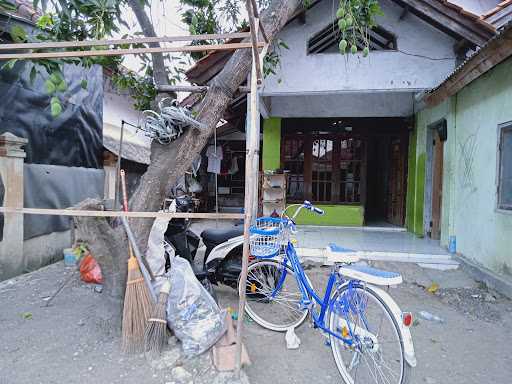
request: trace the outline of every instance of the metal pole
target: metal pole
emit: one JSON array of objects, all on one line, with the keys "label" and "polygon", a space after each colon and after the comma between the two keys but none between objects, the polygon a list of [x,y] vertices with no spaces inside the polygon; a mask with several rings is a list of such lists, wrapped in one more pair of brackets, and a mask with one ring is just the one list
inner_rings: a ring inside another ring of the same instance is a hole
[{"label": "metal pole", "polygon": [[120,136],[120,139],[118,155],[116,170],[115,194],[113,210],[117,210],[118,208],[118,204],[120,185],[120,172],[121,166],[122,150],[124,131],[125,120],[122,120]]},{"label": "metal pole", "polygon": [[[253,209],[255,192],[254,187],[257,176],[257,172],[254,163],[257,156],[257,141],[258,135],[254,134],[248,130],[246,133],[251,138],[247,149],[246,162],[245,195],[244,230],[244,236],[242,262],[242,267],[239,284],[239,302],[236,341],[235,376],[240,377],[242,351],[242,342],[243,326],[246,297],[246,288],[248,261],[250,252],[249,245],[250,236],[249,231],[250,226],[253,220]],[[257,121],[259,118],[259,113],[257,99],[257,85],[258,79],[257,77],[256,56],[253,51],[252,60],[252,68],[250,82],[251,89],[250,96],[250,122],[249,129],[254,130],[257,126]],[[253,23],[256,27],[255,35],[257,36],[257,24]]]}]

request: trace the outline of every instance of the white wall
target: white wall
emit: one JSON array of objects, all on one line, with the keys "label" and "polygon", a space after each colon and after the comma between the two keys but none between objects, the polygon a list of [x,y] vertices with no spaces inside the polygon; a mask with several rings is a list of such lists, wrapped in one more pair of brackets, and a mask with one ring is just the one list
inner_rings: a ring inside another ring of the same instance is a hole
[{"label": "white wall", "polygon": [[[453,48],[455,40],[434,28],[410,13],[400,20],[403,9],[389,0],[381,0],[381,6],[385,14],[378,19],[379,25],[397,35],[398,51],[373,51],[367,59],[359,55],[341,55],[337,53],[306,54],[307,42],[309,38],[328,24],[336,10],[331,1],[323,1],[307,12],[306,22],[303,26],[297,19],[288,25],[278,36],[291,48],[281,50],[281,69],[277,75],[268,77],[265,81],[262,95],[267,96],[351,92],[358,91],[415,91],[429,89],[437,85],[454,69],[455,59]],[[434,60],[411,55],[420,55],[438,59],[447,58],[446,60]]]}]

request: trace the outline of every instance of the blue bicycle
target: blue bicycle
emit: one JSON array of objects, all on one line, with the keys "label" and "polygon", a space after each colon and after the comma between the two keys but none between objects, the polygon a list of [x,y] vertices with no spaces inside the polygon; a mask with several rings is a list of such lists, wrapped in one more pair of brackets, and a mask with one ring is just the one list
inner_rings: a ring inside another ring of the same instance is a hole
[{"label": "blue bicycle", "polygon": [[328,258],[334,263],[323,297],[317,294],[302,266],[289,236],[295,232],[295,219],[302,208],[320,214],[325,212],[306,201],[286,208],[298,207],[291,219],[284,212],[281,218],[259,218],[251,229],[251,253],[255,260],[249,265],[246,289],[247,300],[246,312],[256,323],[270,330],[282,332],[301,325],[309,313],[314,327],[322,330],[327,337],[338,369],[346,384],[365,383],[405,384],[409,379],[412,367],[417,366],[409,327],[412,322],[412,314],[402,311],[388,293],[378,286],[390,286],[402,283],[401,274],[381,270],[357,263],[358,256],[332,244],[326,250]]}]

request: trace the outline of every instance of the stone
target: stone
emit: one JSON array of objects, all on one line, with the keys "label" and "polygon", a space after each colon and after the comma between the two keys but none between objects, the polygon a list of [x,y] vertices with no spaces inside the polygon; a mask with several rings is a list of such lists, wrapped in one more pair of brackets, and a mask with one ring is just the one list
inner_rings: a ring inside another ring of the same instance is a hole
[{"label": "stone", "polygon": [[186,370],[182,367],[180,366],[172,369],[171,374],[172,375],[174,379],[181,383],[187,383],[192,380],[193,376]]},{"label": "stone", "polygon": [[425,377],[425,379],[424,379],[427,384],[436,384],[437,382],[438,381],[434,378],[430,377]]}]

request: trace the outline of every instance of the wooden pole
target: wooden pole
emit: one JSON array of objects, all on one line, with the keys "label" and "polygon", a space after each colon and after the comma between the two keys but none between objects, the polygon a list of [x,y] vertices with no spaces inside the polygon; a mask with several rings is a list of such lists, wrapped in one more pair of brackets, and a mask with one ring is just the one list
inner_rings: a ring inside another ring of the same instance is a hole
[{"label": "wooden pole", "polygon": [[[253,216],[254,194],[255,193],[254,186],[257,179],[257,169],[254,164],[257,157],[257,134],[251,134],[246,156],[246,166],[244,214],[244,236],[242,262],[242,268],[239,283],[239,287],[243,287],[239,292],[239,303],[236,342],[236,347],[235,376],[240,377],[242,350],[242,345],[243,323],[245,311],[247,274],[249,255],[250,254],[249,243],[250,236],[249,229],[253,221]],[[250,125],[250,129],[256,129],[259,117],[259,113],[257,99],[258,96],[257,91],[258,82],[257,77],[257,57],[253,50],[252,61],[252,66],[250,87],[250,102],[251,106]]]},{"label": "wooden pole", "polygon": [[118,217],[141,218],[161,218],[172,219],[177,218],[200,219],[212,219],[235,220],[239,220],[244,218],[244,215],[239,213],[201,213],[175,212],[141,212],[105,211],[82,210],[76,209],[57,209],[35,208],[21,208],[0,206],[0,213],[15,214],[47,215],[54,216],[92,217]]},{"label": "wooden pole", "polygon": [[254,58],[253,63],[256,67],[256,75],[258,85],[262,82],[261,70],[261,66],[259,58],[258,45],[258,35],[259,33],[258,28],[259,24],[259,20],[257,21],[254,16],[253,6],[252,8],[251,0],[246,0],[246,6],[249,18],[252,48]]},{"label": "wooden pole", "polygon": [[[59,58],[78,57],[109,56],[117,56],[150,53],[186,52],[194,52],[226,50],[235,50],[245,48],[253,48],[253,44],[241,42],[243,43],[216,44],[208,45],[193,45],[174,47],[143,48],[121,49],[90,50],[86,51],[68,51],[48,52],[26,53],[16,53],[0,54],[0,60],[4,60],[19,59],[17,60],[28,59]],[[257,47],[263,47],[264,43],[255,42]]]},{"label": "wooden pole", "polygon": [[218,40],[221,39],[234,39],[239,38],[241,39],[250,37],[250,32],[240,32],[238,33],[216,34],[188,35],[178,36],[147,37],[104,40],[94,40],[72,41],[49,42],[31,43],[1,44],[0,47],[0,51],[4,50],[8,51],[22,49],[39,49],[62,48],[72,48],[117,45],[139,44],[162,43],[168,43],[182,41]]}]

